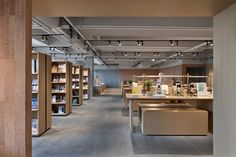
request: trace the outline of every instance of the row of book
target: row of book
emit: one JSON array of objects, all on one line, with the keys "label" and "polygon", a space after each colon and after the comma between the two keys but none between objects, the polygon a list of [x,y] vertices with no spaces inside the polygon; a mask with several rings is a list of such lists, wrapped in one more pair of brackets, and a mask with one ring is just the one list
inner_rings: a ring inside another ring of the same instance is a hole
[{"label": "row of book", "polygon": [[65,103],[66,101],[66,96],[58,95],[52,95],[52,103]]},{"label": "row of book", "polygon": [[65,88],[66,88],[65,85],[63,85],[53,84],[52,87],[52,92],[65,92],[66,91]]},{"label": "row of book", "polygon": [[38,91],[38,80],[34,79],[32,81],[32,91]]},{"label": "row of book", "polygon": [[52,78],[52,82],[66,82],[66,80],[65,75],[53,75]]},{"label": "row of book", "polygon": [[32,59],[32,67],[31,65],[32,69],[32,74],[37,74],[38,72],[38,60],[36,59]]},{"label": "row of book", "polygon": [[32,109],[37,110],[38,108],[38,100],[37,96],[33,96],[35,97],[32,97]]},{"label": "row of book", "polygon": [[56,107],[58,106],[53,106],[52,108],[52,112],[55,114],[65,114],[65,106],[63,105],[59,105],[61,106]]},{"label": "row of book", "polygon": [[52,67],[52,73],[66,73],[66,64],[64,63],[56,63],[58,64],[54,63]]},{"label": "row of book", "polygon": [[72,67],[72,74],[80,74],[80,69],[77,67]]}]

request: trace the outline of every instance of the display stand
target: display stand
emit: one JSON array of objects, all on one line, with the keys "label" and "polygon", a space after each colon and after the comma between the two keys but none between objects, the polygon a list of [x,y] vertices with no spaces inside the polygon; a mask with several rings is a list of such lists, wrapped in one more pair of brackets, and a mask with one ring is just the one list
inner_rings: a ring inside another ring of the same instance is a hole
[{"label": "display stand", "polygon": [[51,57],[37,52],[33,52],[32,55],[32,136],[39,136],[41,135],[50,128],[51,128],[51,94],[50,96],[51,88],[51,82],[50,84],[51,78]]},{"label": "display stand", "polygon": [[52,64],[52,111],[54,116],[65,116],[71,113],[72,111],[72,92],[71,73],[71,63],[64,61],[53,61]]},{"label": "display stand", "polygon": [[72,65],[72,105],[74,106],[78,106],[83,104],[83,66],[79,65]]},{"label": "display stand", "polygon": [[88,68],[83,68],[83,99],[85,100],[89,100],[90,98],[90,69]]}]

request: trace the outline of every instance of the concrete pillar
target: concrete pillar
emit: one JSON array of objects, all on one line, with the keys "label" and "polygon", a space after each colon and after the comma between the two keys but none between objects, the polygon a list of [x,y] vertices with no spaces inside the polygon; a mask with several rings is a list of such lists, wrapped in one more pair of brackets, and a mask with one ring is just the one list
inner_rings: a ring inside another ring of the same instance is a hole
[{"label": "concrete pillar", "polygon": [[236,65],[236,3],[235,3],[214,17],[214,105],[213,103],[214,109],[214,157],[236,157],[236,148],[235,150],[236,142],[236,73],[235,69]]}]

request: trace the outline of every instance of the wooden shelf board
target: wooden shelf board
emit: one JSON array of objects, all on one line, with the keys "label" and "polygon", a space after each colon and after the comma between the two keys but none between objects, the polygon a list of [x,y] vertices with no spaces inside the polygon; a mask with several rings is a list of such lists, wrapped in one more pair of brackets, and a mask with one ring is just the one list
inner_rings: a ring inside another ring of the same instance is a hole
[{"label": "wooden shelf board", "polygon": [[52,92],[52,94],[66,94],[66,92],[64,91],[62,92]]},{"label": "wooden shelf board", "polygon": [[52,102],[52,105],[66,105],[66,102]]},{"label": "wooden shelf board", "polygon": [[38,112],[40,110],[38,109],[32,109],[33,112]]},{"label": "wooden shelf board", "polygon": [[74,98],[79,98],[81,96],[71,96]]},{"label": "wooden shelf board", "polygon": [[60,113],[52,113],[53,116],[66,116],[70,113],[58,114]]},{"label": "wooden shelf board", "polygon": [[66,74],[66,72],[52,72],[52,74]]},{"label": "wooden shelf board", "polygon": [[32,91],[32,94],[38,94],[38,91]]},{"label": "wooden shelf board", "polygon": [[38,75],[38,73],[32,73],[32,75]]},{"label": "wooden shelf board", "polygon": [[52,82],[52,84],[66,84],[66,82]]}]

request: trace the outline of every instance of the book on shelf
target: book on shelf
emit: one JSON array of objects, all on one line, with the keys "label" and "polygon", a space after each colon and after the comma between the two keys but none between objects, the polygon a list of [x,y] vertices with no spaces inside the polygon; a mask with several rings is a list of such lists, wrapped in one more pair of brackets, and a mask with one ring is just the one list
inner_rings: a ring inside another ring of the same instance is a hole
[{"label": "book on shelf", "polygon": [[34,79],[33,81],[32,79],[32,91],[38,91],[38,80]]},{"label": "book on shelf", "polygon": [[73,99],[72,101],[72,105],[77,105],[78,103],[78,99]]},{"label": "book on shelf", "polygon": [[65,92],[65,85],[53,85],[52,88],[52,92]]},{"label": "book on shelf", "polygon": [[32,74],[37,74],[38,72],[38,60],[36,59],[32,59],[32,67],[31,65],[32,69]]},{"label": "book on shelf", "polygon": [[32,100],[32,109],[37,110],[38,108],[38,101],[37,97],[33,97]]},{"label": "book on shelf", "polygon": [[72,67],[72,74],[80,74],[80,69],[77,67]]},{"label": "book on shelf", "polygon": [[38,119],[32,119],[32,134],[38,134]]},{"label": "book on shelf", "polygon": [[52,103],[65,103],[66,101],[66,96],[58,95],[52,95]]},{"label": "book on shelf", "polygon": [[84,99],[88,99],[88,94],[84,94],[83,97]]},{"label": "book on shelf", "polygon": [[65,75],[61,75],[57,76],[58,75],[52,77],[52,82],[66,82],[66,80]]},{"label": "book on shelf", "polygon": [[64,114],[65,112],[65,106],[59,106],[58,109],[58,114]]},{"label": "book on shelf", "polygon": [[84,70],[86,71],[83,71],[83,76],[88,76],[88,70]]},{"label": "book on shelf", "polygon": [[54,65],[52,67],[52,72],[55,73],[66,73],[66,64],[64,63],[57,63],[59,64],[54,63]]}]

